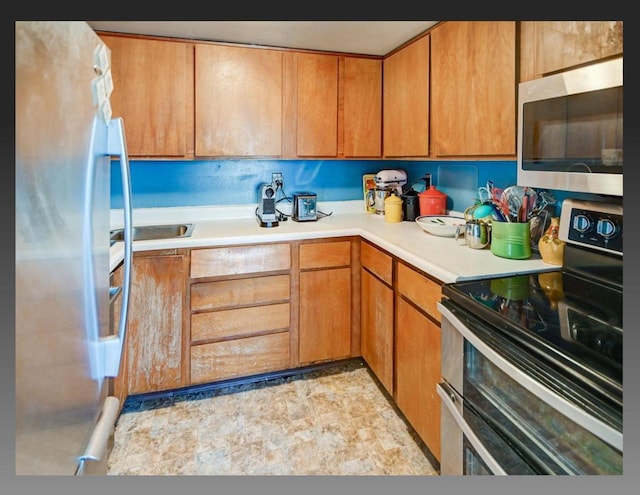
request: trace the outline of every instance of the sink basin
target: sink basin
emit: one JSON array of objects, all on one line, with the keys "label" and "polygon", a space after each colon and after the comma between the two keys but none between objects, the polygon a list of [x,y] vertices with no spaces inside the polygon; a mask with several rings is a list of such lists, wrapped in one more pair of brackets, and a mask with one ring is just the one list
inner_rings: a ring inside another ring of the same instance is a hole
[{"label": "sink basin", "polygon": [[[171,238],[187,237],[191,236],[194,227],[193,224],[174,224],[170,225],[158,225],[142,226],[132,227],[133,241],[166,239]],[[111,242],[124,241],[124,229],[111,230]]]}]

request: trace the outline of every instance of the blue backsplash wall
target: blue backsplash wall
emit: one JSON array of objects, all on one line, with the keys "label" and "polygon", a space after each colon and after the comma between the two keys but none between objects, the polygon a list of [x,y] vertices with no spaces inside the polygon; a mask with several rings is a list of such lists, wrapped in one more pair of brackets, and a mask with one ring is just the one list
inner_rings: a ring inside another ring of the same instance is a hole
[{"label": "blue backsplash wall", "polygon": [[[375,173],[383,169],[402,169],[407,173],[408,185],[430,172],[432,183],[448,196],[446,208],[461,211],[473,204],[478,185],[483,185],[491,179],[497,187],[503,188],[516,183],[516,161],[462,161],[458,162],[369,160],[221,160],[199,161],[144,161],[130,160],[133,208],[218,205],[237,205],[257,203],[257,193],[259,185],[264,182],[271,182],[271,174],[278,171],[284,175],[284,191],[289,195],[296,191],[311,191],[316,193],[319,202],[363,199],[362,174]],[[112,208],[122,208],[121,180],[119,162],[113,161],[111,174]]]}]

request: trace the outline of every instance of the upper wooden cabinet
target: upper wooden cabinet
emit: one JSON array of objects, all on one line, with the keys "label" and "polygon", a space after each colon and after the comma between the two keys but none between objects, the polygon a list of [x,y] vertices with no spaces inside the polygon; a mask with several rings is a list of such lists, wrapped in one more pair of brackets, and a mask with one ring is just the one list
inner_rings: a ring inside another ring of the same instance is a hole
[{"label": "upper wooden cabinet", "polygon": [[383,152],[385,157],[425,157],[429,155],[429,50],[430,40],[429,36],[424,36],[384,59],[383,67]]},{"label": "upper wooden cabinet", "polygon": [[195,155],[200,156],[265,156],[278,157],[282,155],[283,89],[283,51],[200,44],[196,44],[195,51]]},{"label": "upper wooden cabinet", "polygon": [[515,156],[516,149],[516,21],[450,21],[438,25],[431,32],[431,123],[432,157],[477,156]]},{"label": "upper wooden cabinet", "polygon": [[520,81],[526,81],[542,77],[546,75],[603,59],[623,54],[623,21],[520,21]]},{"label": "upper wooden cabinet", "polygon": [[338,57],[333,55],[301,53],[295,53],[296,108],[296,154],[300,157],[336,157],[338,152],[338,85],[339,80],[338,65]]},{"label": "upper wooden cabinet", "polygon": [[344,57],[344,154],[345,158],[358,157],[380,157],[382,146],[381,138],[382,128],[382,61],[377,59]]},{"label": "upper wooden cabinet", "polygon": [[190,43],[147,39],[101,34],[102,39],[111,51],[111,63],[114,89],[110,99],[114,117],[123,117],[129,156],[138,157],[185,157],[193,154],[193,51]]}]

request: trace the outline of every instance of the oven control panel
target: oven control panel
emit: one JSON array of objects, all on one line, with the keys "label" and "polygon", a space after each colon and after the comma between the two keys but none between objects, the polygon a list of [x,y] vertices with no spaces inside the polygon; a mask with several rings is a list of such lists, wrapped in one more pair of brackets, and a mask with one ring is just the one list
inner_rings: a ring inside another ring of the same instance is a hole
[{"label": "oven control panel", "polygon": [[622,256],[623,252],[623,205],[570,199],[563,201],[560,220],[559,237],[563,241],[584,246]]}]

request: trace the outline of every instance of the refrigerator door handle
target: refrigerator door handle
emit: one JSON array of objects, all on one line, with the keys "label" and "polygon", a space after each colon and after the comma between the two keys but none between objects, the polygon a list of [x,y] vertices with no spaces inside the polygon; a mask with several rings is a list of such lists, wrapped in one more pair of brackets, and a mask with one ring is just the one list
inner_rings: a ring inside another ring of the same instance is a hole
[{"label": "refrigerator door handle", "polygon": [[101,461],[103,457],[107,452],[107,447],[119,413],[119,407],[120,403],[119,399],[113,396],[109,396],[105,399],[100,416],[97,422],[86,447],[84,454],[80,456],[80,470],[84,462],[88,461]]},{"label": "refrigerator door handle", "polygon": [[122,301],[117,334],[101,339],[104,351],[105,376],[112,377],[118,376],[126,334],[131,281],[132,259],[132,209],[130,172],[124,128],[123,118],[114,118],[109,123],[108,153],[113,156],[118,156],[120,161],[122,182],[124,222],[124,257],[123,266],[124,272],[122,290]]}]

